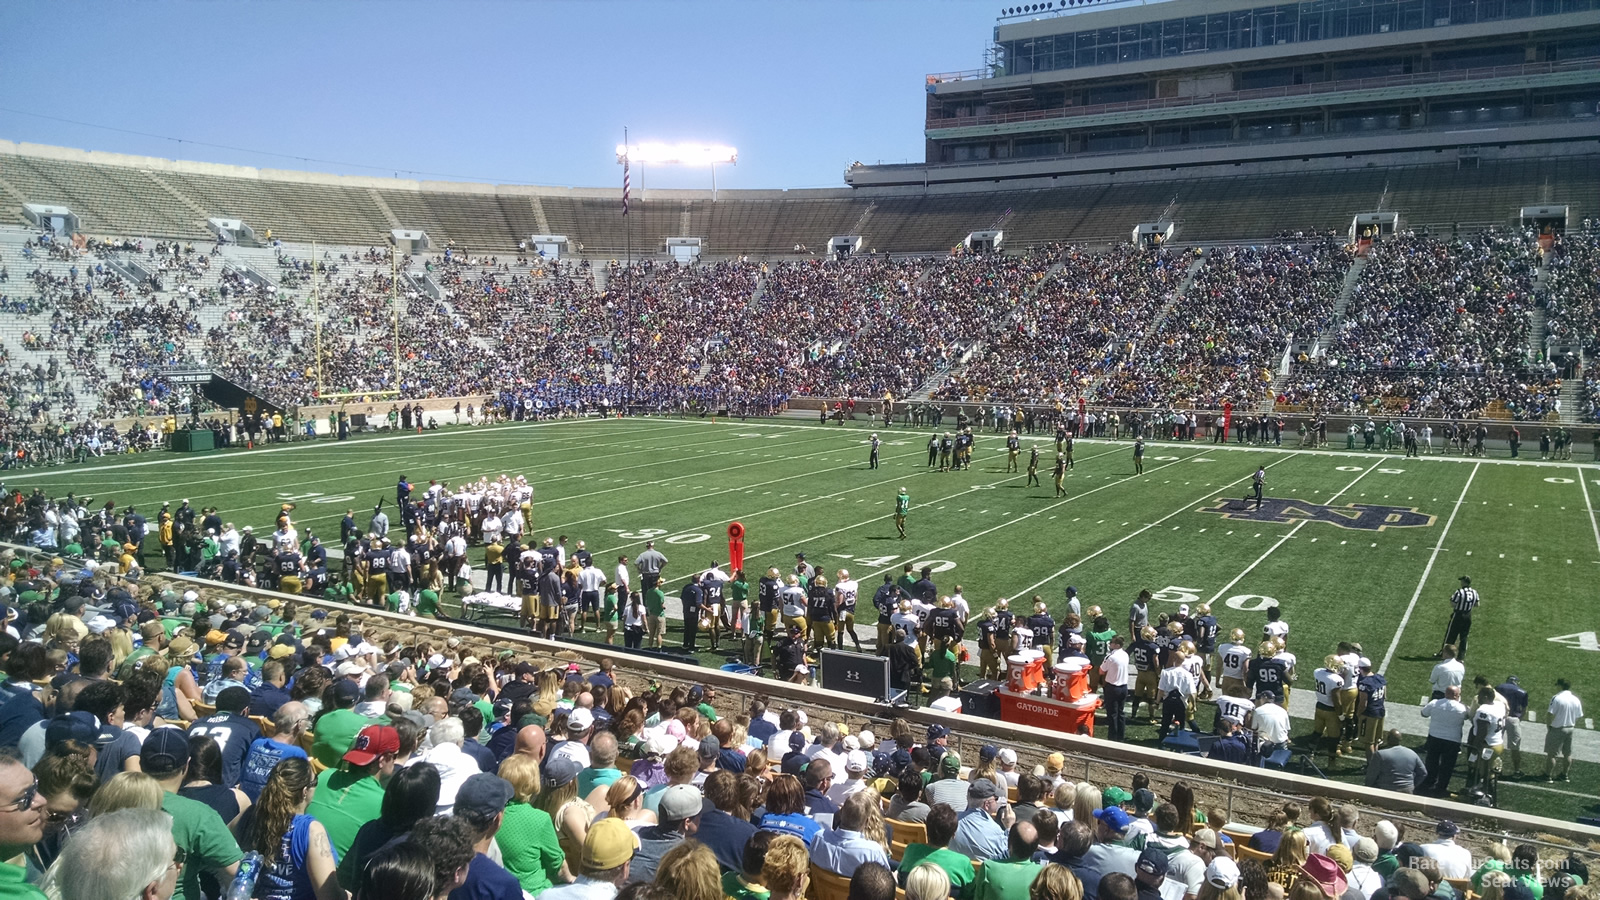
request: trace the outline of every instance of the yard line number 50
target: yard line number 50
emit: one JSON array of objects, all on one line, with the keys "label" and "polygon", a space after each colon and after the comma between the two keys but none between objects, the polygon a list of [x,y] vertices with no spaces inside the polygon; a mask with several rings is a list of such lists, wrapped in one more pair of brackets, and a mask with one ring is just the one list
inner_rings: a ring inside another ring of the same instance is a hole
[{"label": "yard line number 50", "polygon": [[[1249,612],[1259,612],[1280,604],[1277,600],[1269,596],[1250,594],[1239,594],[1227,598],[1223,601],[1229,608]],[[1153,600],[1170,603],[1195,605],[1200,602],[1199,589],[1176,586],[1168,586],[1151,594]]]}]

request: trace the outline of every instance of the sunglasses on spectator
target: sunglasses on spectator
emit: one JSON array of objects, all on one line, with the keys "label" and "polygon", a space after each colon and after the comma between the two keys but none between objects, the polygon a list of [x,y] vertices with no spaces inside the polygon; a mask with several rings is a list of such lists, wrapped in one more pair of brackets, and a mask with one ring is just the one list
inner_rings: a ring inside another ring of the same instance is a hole
[{"label": "sunglasses on spectator", "polygon": [[29,787],[24,790],[17,800],[0,805],[0,811],[19,812],[25,811],[31,808],[38,794],[39,784],[36,778]]}]

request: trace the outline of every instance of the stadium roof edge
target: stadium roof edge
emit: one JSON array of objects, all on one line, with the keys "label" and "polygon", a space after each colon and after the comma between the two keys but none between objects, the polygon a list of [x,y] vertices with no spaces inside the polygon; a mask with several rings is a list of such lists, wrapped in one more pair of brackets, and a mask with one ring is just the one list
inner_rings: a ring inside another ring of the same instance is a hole
[{"label": "stadium roof edge", "polygon": [[[620,188],[522,184],[499,184],[443,180],[421,180],[374,176],[342,175],[302,170],[264,168],[115,153],[13,141],[0,139],[0,155],[22,156],[66,162],[123,167],[174,173],[355,188],[487,195],[525,195],[620,199]],[[833,199],[860,196],[858,191],[844,186],[833,188],[773,189],[718,189],[716,198],[724,200]],[[633,192],[635,200],[711,200],[710,190],[651,189]]]}]

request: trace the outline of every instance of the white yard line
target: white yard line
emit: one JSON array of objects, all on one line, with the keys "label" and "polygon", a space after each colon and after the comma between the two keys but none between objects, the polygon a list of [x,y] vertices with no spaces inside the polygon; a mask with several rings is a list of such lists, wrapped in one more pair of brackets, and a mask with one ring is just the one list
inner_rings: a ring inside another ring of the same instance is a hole
[{"label": "white yard line", "polygon": [[[925,559],[934,557],[938,554],[952,548],[989,534],[1000,529],[1037,516],[1084,497],[1135,480],[1145,478],[1157,471],[1177,465],[1192,457],[1187,457],[1147,470],[1144,474],[1128,476],[1073,496],[1058,501],[1034,511],[1006,520],[1001,523],[935,549],[916,555]],[[893,570],[892,565],[858,577],[859,581]]]},{"label": "white yard line", "polygon": [[[570,501],[587,500],[598,495],[618,491],[644,488],[680,480],[722,473],[755,466],[770,465],[770,460],[764,460],[700,472],[683,473],[651,481],[577,493],[569,496],[542,499],[537,496],[539,486],[561,480],[572,480],[580,476],[571,475],[540,479],[529,479],[536,491],[534,502],[537,508],[547,508],[553,504]],[[643,508],[647,509],[700,500],[721,494],[732,493],[796,478],[808,477],[826,472],[857,467],[864,462],[858,460],[845,465],[810,471],[756,484],[748,484],[709,493],[697,494]],[[641,510],[633,510],[541,527],[535,530],[555,532],[573,525],[630,515]],[[796,460],[827,453],[841,452],[836,446],[786,458],[786,460]],[[639,468],[659,467],[664,463],[657,461],[607,471],[613,473]],[[340,514],[335,513],[325,516],[303,518],[300,522],[306,524],[340,518]],[[587,457],[574,462],[585,462],[609,457]],[[904,453],[884,458],[892,459],[916,454]],[[493,458],[500,458],[515,454],[514,450]],[[654,451],[671,448],[650,448]],[[699,457],[683,457],[689,459]]]},{"label": "white yard line", "polygon": [[[703,532],[707,529],[719,528],[732,521],[744,522],[759,516],[777,512],[799,506],[811,504],[856,492],[907,481],[928,473],[920,472],[909,475],[901,475],[894,478],[840,490],[830,494],[813,496],[779,506],[765,508],[757,511],[720,519],[709,523],[678,529],[676,533],[688,533]],[[592,551],[595,556],[613,553],[632,547],[642,546],[643,540],[634,540],[615,547]],[[625,518],[632,512],[625,512],[604,518]],[[750,554],[745,558],[752,558],[760,554]],[[679,576],[675,581],[688,576]],[[641,509],[649,509],[654,507],[645,507]],[[702,571],[697,568],[691,571]]]},{"label": "white yard line", "polygon": [[[1552,468],[1572,468],[1573,461],[1545,461],[1524,459],[1467,457],[1436,454],[1431,456],[1397,457],[1390,452],[1328,449],[1302,449],[1283,446],[1240,444],[1235,443],[1217,444],[1201,440],[1187,441],[1154,440],[1146,438],[1146,448],[1208,448],[1208,452],[1255,452],[1286,455],[1302,453],[1333,458],[1372,459],[1375,455],[1388,462],[1462,463]],[[834,426],[764,422],[748,423],[749,427],[826,430],[849,430]],[[1115,441],[1103,438],[1081,438],[1076,442],[1081,445],[1104,444],[1126,447],[1132,447],[1132,438],[1125,438]],[[877,429],[881,437],[891,434],[923,433],[924,428],[897,425],[891,429]],[[1053,441],[1053,436],[1021,434],[1023,441]],[[985,431],[983,435],[999,439],[1005,436]],[[1591,468],[1600,467],[1600,462],[1589,464]],[[863,426],[857,431],[871,431]]]},{"label": "white yard line", "polygon": [[[625,519],[638,513],[687,502],[693,502],[730,493],[738,493],[799,478],[811,478],[825,473],[848,469],[858,468],[863,462],[859,460],[843,465],[797,473],[766,481],[742,485],[708,493],[698,494],[637,508],[549,526],[542,530],[564,530],[576,525],[611,519]],[[593,492],[566,499],[586,499],[595,495],[612,491],[647,487],[666,482],[679,480],[679,478],[664,479]],[[864,485],[827,495],[822,495],[800,501],[804,503],[819,499],[823,496],[829,497],[855,490],[860,490],[870,485]],[[885,481],[877,482],[869,486],[878,486],[890,483],[896,480],[914,477],[925,472],[916,472],[911,475],[900,475]],[[883,460],[890,460],[905,456],[918,454],[899,454],[880,458]],[[711,525],[686,528],[679,531],[692,532]],[[788,457],[785,461],[805,458],[803,455],[798,457]],[[836,452],[834,449],[819,452]],[[736,521],[737,516],[726,521]],[[685,477],[699,477],[697,474]],[[765,465],[766,461],[757,464]],[[817,454],[805,454],[809,456]]]},{"label": "white yard line", "polygon": [[[1208,601],[1213,605],[1268,557],[1297,533],[1310,519],[1302,519],[1259,557],[1245,568],[1240,574],[1230,581]],[[1330,497],[1323,505],[1330,505],[1341,495],[1347,491],[1368,474],[1385,461],[1380,459],[1376,461],[1342,489]]]},{"label": "white yard line", "polygon": [[1454,520],[1462,505],[1474,478],[1482,462],[1474,466],[1451,512],[1426,565],[1415,591],[1394,634],[1392,641],[1377,671],[1381,674],[1386,672],[1396,652],[1404,631],[1419,599],[1426,586],[1427,580],[1442,549]]},{"label": "white yard line", "polygon": [[1596,513],[1591,503],[1583,468],[1577,466],[1577,479],[1582,489],[1585,505],[1590,519],[1593,532],[1597,545],[1597,549],[1600,549],[1600,522],[1597,522]]},{"label": "white yard line", "polygon": [[[334,447],[349,448],[353,452],[371,444],[403,440],[462,436],[456,432],[426,432],[419,434],[409,432],[402,434],[366,437],[349,442],[339,442],[324,438],[309,442],[297,442],[284,446],[227,452],[227,459]],[[158,459],[91,467],[82,470],[86,476],[105,471],[178,464],[188,461],[215,463],[219,458],[208,456],[172,457],[165,451],[148,451],[163,457]],[[592,424],[615,420],[587,419],[561,419],[552,421],[525,423],[511,423],[480,428],[475,433],[489,433],[551,427],[574,424]],[[52,470],[8,474],[5,481],[13,481],[58,476],[62,474],[59,470]],[[642,432],[659,425],[653,424],[636,430]]]},{"label": "white yard line", "polygon": [[[468,460],[459,463],[447,462],[447,466],[471,472],[487,472],[497,460],[523,460],[539,454],[573,452],[571,447],[545,447],[536,449],[523,445],[499,444],[494,453],[473,456]],[[293,476],[301,473],[331,468],[340,468],[357,465],[372,465],[372,460],[353,460],[287,470],[276,474],[286,491],[301,492],[306,488],[347,480],[352,476],[344,475],[310,481],[295,480]],[[560,465],[577,464],[660,451],[667,448],[647,448],[538,464],[543,465]],[[419,464],[415,461],[443,455],[461,455],[460,448],[448,448],[408,456],[405,467],[416,469]],[[221,498],[242,494],[260,493],[261,488],[255,487],[206,495],[205,503],[212,506]],[[539,486],[596,473],[580,473],[530,479],[536,490]],[[277,510],[279,503],[274,502],[236,507],[229,511],[236,515],[242,512],[263,509]],[[620,488],[586,492],[569,497],[551,498],[540,502],[551,503],[591,496]],[[641,468],[661,467],[662,463],[659,458],[650,462],[607,471],[618,472]],[[702,474],[711,474],[762,463],[754,463],[710,471]],[[303,519],[305,523],[331,518],[340,518],[342,513],[329,516]],[[735,440],[739,438],[727,438],[722,440],[707,442],[701,446]],[[586,440],[588,438],[562,439],[564,443]],[[835,452],[831,449],[816,452]],[[197,482],[184,482],[182,486]],[[435,474],[444,474],[444,469]],[[696,477],[692,474],[683,477]]]},{"label": "white yard line", "polygon": [[[1211,490],[1195,500],[1186,504],[1157,520],[1068,565],[1042,580],[1013,594],[1013,599],[1024,597],[1042,586],[1106,552],[1184,512],[1189,511],[1196,504],[1215,494],[1217,490]],[[1248,480],[1251,476],[1248,475],[1222,486],[1223,491]],[[1268,468],[1287,461],[1290,457],[1269,464]]]},{"label": "white yard line", "polygon": [[[854,522],[848,525],[795,541],[777,546],[755,553],[747,553],[745,558],[748,560],[812,542],[876,522],[892,518],[892,512],[878,516]],[[928,558],[934,554],[976,537],[983,535],[1013,522],[1022,520],[1068,501],[1064,500],[1053,505],[1011,520],[1007,520],[1000,525],[933,551],[916,554],[920,558]],[[958,497],[972,494],[972,485],[951,494],[926,501],[919,501],[922,506],[926,506]],[[1026,477],[1026,473],[1022,472],[990,483],[988,485],[998,485]],[[881,569],[876,572],[858,576],[857,580],[862,581],[867,578],[890,570],[893,566]],[[1081,496],[1096,492],[1122,482],[1118,481],[1084,492]],[[1085,461],[1118,452],[1116,450],[1111,450],[1104,453],[1084,458]],[[674,583],[688,577],[688,575],[682,575],[662,583]]]}]

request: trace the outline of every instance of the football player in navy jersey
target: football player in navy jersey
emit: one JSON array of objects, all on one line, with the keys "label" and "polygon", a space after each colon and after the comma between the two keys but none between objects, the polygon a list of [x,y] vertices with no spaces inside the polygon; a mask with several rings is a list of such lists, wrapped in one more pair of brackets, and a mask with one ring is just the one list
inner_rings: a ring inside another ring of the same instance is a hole
[{"label": "football player in navy jersey", "polygon": [[1014,631],[1016,623],[1016,615],[1009,610],[1009,600],[1001,597],[996,603],[994,615],[996,623],[996,647],[1002,658],[1011,655],[1015,650]]},{"label": "football player in navy jersey", "polygon": [[1370,659],[1363,657],[1358,662],[1359,676],[1357,682],[1358,695],[1356,703],[1356,714],[1358,722],[1358,740],[1369,756],[1375,754],[1381,737],[1384,733],[1386,680],[1383,675],[1375,673]]},{"label": "football player in navy jersey", "polygon": [[990,606],[978,623],[978,642],[980,650],[980,678],[998,678],[1001,671],[1001,665],[997,633],[998,627],[996,614],[997,610]]},{"label": "football player in navy jersey", "polygon": [[872,600],[873,607],[878,611],[877,632],[877,655],[887,656],[890,648],[889,640],[892,628],[891,620],[897,608],[901,593],[892,574],[886,573],[883,577],[883,583],[876,591]]},{"label": "football player in navy jersey", "polygon": [[960,644],[963,632],[961,617],[950,596],[940,598],[938,607],[929,613],[927,622],[929,631],[933,640],[933,654],[937,657],[942,655],[951,644]]},{"label": "football player in navy jersey", "polygon": [[1130,717],[1137,717],[1140,702],[1149,704],[1149,717],[1153,721],[1158,712],[1156,691],[1160,672],[1160,650],[1155,641],[1156,629],[1152,626],[1146,626],[1128,649],[1128,655],[1137,673]]},{"label": "football player in navy jersey", "polygon": [[1053,618],[1049,613],[1047,604],[1040,597],[1034,596],[1034,613],[1026,619],[1026,626],[1033,631],[1033,647],[1047,649],[1054,646],[1055,634],[1055,623]]},{"label": "football player in navy jersey", "polygon": [[1219,630],[1218,622],[1212,614],[1210,603],[1201,603],[1196,608],[1196,616],[1190,620],[1190,631],[1198,653],[1203,662],[1203,672],[1208,682],[1215,685],[1216,681],[1213,670],[1213,659],[1216,649]]},{"label": "football player in navy jersey", "polygon": [[1285,702],[1285,691],[1288,673],[1286,663],[1282,660],[1274,658],[1278,651],[1275,642],[1263,641],[1257,651],[1258,657],[1249,662],[1247,685],[1253,694],[1271,693],[1277,702],[1281,703]]}]

